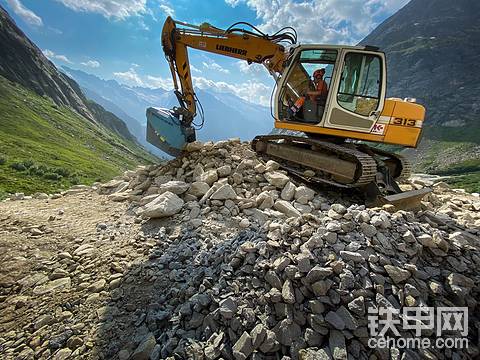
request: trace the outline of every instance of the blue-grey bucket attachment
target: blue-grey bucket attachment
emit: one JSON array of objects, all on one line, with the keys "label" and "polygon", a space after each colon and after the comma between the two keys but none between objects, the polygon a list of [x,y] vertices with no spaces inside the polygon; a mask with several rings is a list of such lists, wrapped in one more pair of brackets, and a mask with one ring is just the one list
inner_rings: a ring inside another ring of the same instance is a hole
[{"label": "blue-grey bucket attachment", "polygon": [[182,123],[177,114],[168,109],[151,107],[146,110],[147,122],[147,134],[146,138],[149,143],[153,145],[172,156],[178,156],[187,143],[195,141],[195,131],[191,126],[187,126]]}]

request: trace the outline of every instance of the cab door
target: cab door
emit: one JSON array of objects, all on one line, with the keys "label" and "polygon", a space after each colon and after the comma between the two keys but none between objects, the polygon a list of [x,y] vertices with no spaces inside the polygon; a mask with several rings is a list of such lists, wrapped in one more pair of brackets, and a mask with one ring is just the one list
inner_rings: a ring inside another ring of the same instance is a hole
[{"label": "cab door", "polygon": [[385,101],[386,83],[386,74],[385,57],[383,53],[372,51],[365,51],[353,49],[342,49],[340,53],[339,67],[329,93],[329,103],[327,104],[326,115],[324,126],[330,128],[349,130],[363,132],[371,132],[372,128],[379,117],[383,109]]}]

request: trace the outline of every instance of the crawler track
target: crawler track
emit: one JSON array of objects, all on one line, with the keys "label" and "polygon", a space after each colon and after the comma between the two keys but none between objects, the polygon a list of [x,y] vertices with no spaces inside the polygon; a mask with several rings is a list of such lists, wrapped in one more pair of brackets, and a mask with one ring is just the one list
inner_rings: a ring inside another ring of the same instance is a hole
[{"label": "crawler track", "polygon": [[[338,145],[325,141],[294,136],[282,135],[267,135],[255,137],[252,142],[252,148],[262,156],[275,160],[280,163],[281,167],[290,172],[302,177],[306,177],[311,181],[327,184],[344,188],[361,187],[375,181],[377,170],[377,165],[374,156],[369,155],[362,151],[358,150],[354,144]],[[306,176],[305,170],[310,170],[314,172],[314,176]]]}]

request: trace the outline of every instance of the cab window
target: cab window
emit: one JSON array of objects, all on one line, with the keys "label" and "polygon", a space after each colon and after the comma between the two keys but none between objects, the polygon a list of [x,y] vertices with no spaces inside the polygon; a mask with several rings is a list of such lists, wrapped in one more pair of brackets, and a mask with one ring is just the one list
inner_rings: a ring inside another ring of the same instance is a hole
[{"label": "cab window", "polygon": [[340,84],[337,95],[337,101],[340,106],[359,115],[368,116],[379,107],[381,92],[382,74],[381,59],[377,55],[348,52],[345,56]]},{"label": "cab window", "polygon": [[[316,70],[323,69],[324,73],[323,78],[329,92],[335,63],[337,58],[337,50],[333,49],[310,49],[306,50],[302,50],[298,56],[293,60],[288,73],[285,85],[281,91],[279,99],[279,117],[284,120],[317,123],[321,121],[325,104],[308,95],[308,93],[315,90],[315,85],[313,75]],[[296,111],[291,111],[295,104],[301,104]]]}]

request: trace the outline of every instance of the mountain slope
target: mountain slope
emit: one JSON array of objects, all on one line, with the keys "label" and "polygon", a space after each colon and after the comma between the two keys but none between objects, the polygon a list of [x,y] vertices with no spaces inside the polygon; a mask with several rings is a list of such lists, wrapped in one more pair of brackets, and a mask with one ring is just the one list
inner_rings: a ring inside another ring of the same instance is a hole
[{"label": "mountain slope", "polygon": [[42,96],[48,96],[58,105],[68,106],[89,120],[103,125],[128,140],[132,140],[132,136],[121,120],[86,99],[79,86],[75,81],[57,70],[54,64],[46,58],[42,52],[18,27],[4,9],[0,5],[0,74],[11,81],[18,83]]},{"label": "mountain slope", "polygon": [[478,66],[480,59],[480,2],[473,0],[460,0],[455,2],[447,0],[413,0],[383,23],[361,42],[379,46],[388,56],[388,71],[389,94],[402,97],[416,97],[428,107],[428,120],[430,124],[447,124],[452,122],[476,120],[480,115],[480,102],[478,95],[480,88],[480,72],[474,71]]},{"label": "mountain slope", "polygon": [[132,168],[141,163],[150,163],[158,160],[141,148],[129,131],[123,121],[100,105],[86,99],[77,83],[72,79],[59,72],[56,68],[16,25],[3,8],[0,7],[0,198],[4,192],[17,192],[54,191],[78,183],[90,183],[97,180],[111,178],[127,168]]},{"label": "mountain slope", "polygon": [[54,192],[78,183],[85,184],[100,180],[107,180],[127,169],[135,167],[139,162],[150,163],[154,160],[152,156],[138,148],[132,141],[128,141],[100,125],[90,122],[68,107],[56,105],[51,99],[40,96],[31,91],[0,76],[0,193],[24,192],[29,194],[36,192]]},{"label": "mountain slope", "polygon": [[[407,5],[381,24],[360,43],[379,46],[387,54],[388,82],[388,95],[398,97],[414,97],[426,107],[427,112],[423,139],[418,149],[405,151],[415,162],[417,170],[450,175],[462,175],[467,184],[475,183],[472,179],[480,179],[480,96],[480,72],[476,71],[480,58],[480,2],[473,0],[450,1],[446,0],[413,0]],[[462,186],[462,178],[456,178],[452,180]],[[480,185],[477,186],[470,190],[480,190]]]},{"label": "mountain slope", "polygon": [[27,38],[25,34],[17,27],[13,20],[4,9],[0,5],[0,75],[12,81],[20,84],[41,96],[45,95],[53,99],[56,104],[69,106],[88,119],[93,120],[93,116],[84,102],[79,87],[69,79],[57,70],[53,63],[48,60],[37,46]]}]

